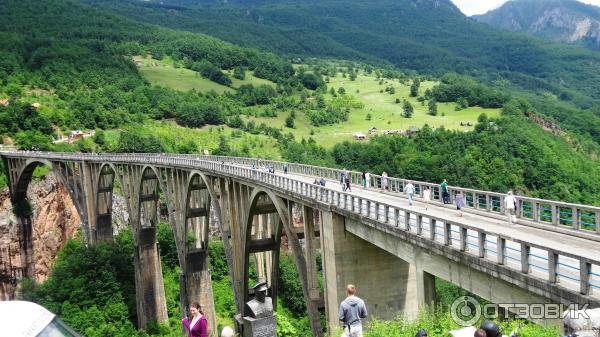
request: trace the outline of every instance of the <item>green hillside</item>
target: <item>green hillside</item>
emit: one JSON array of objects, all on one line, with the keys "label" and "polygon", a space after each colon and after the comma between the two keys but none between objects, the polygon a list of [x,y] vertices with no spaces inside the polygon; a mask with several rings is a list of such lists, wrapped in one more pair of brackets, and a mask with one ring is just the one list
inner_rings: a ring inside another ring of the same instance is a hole
[{"label": "green hillside", "polygon": [[[405,131],[412,127],[420,129],[426,125],[435,128],[443,127],[451,130],[472,131],[479,116],[483,113],[490,117],[500,117],[500,109],[487,109],[479,107],[470,107],[456,112],[456,103],[437,103],[438,115],[432,116],[425,101],[422,105],[415,97],[409,97],[410,83],[403,83],[397,80],[379,80],[373,75],[361,74],[353,81],[339,73],[335,77],[331,77],[327,86],[337,92],[341,88],[361,103],[363,107],[351,109],[347,121],[333,124],[316,126],[312,124],[306,113],[302,111],[296,112],[295,124],[294,128],[285,128],[286,119],[289,115],[283,112],[274,117],[253,117],[244,118],[245,121],[253,120],[256,124],[265,123],[271,126],[279,127],[294,134],[297,139],[315,137],[327,148],[332,148],[335,144],[353,139],[353,133],[360,132],[369,136],[368,130],[373,127],[378,130],[375,134],[383,135],[385,130]],[[409,101],[414,108],[414,113],[410,119],[403,116],[402,103],[396,103],[396,98],[401,102],[405,100]],[[421,93],[436,86],[440,82],[426,81],[421,83],[420,89]],[[394,87],[394,95],[384,90],[390,87]],[[328,93],[327,98],[332,99],[332,95]]]},{"label": "green hillside", "polygon": [[[518,34],[496,30],[466,17],[448,0],[386,0],[366,1],[266,0],[226,1],[200,0],[196,1],[178,0],[159,1],[115,0],[84,0],[89,3],[142,21],[190,31],[207,33],[238,44],[295,56],[331,57],[357,60],[392,66],[425,74],[441,75],[447,72],[455,72],[473,76],[500,89],[527,97],[540,112],[558,121],[565,127],[582,133],[600,143],[600,54],[574,46],[566,46]],[[550,109],[544,101],[548,93],[561,101]]]},{"label": "green hillside", "polygon": [[242,85],[249,84],[256,86],[266,84],[274,87],[277,85],[270,81],[256,77],[251,71],[245,70],[245,78],[242,80],[233,77],[233,71],[229,70],[223,72],[231,77],[232,84],[227,86],[214,82],[207,78],[202,77],[199,73],[183,67],[184,65],[169,58],[158,60],[148,57],[135,56],[133,59],[138,67],[141,74],[152,84],[167,87],[181,91],[187,91],[194,90],[200,92],[207,92],[214,91],[220,94],[227,92],[235,92],[235,89]]}]

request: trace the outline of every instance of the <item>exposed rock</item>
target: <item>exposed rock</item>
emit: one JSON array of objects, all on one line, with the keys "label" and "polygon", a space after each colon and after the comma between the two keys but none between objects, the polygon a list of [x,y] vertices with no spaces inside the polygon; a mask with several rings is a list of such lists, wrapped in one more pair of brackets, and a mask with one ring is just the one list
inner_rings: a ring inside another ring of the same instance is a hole
[{"label": "exposed rock", "polygon": [[573,0],[517,0],[508,2],[499,8],[482,15],[477,15],[472,18],[495,27],[511,31],[527,33],[555,41],[568,43],[581,42],[593,49],[600,49],[600,8]]},{"label": "exposed rock", "polygon": [[[68,193],[64,187],[53,174],[49,174],[46,178],[39,181],[32,181],[28,190],[28,197],[33,207],[33,247],[35,266],[35,279],[39,282],[44,281],[49,276],[49,272],[53,264],[56,253],[64,244],[66,240],[74,236],[81,224],[79,215]],[[0,299],[9,299],[14,292],[10,277],[15,276],[19,277],[22,264],[20,257],[20,232],[17,220],[12,211],[12,206],[8,189],[0,191],[0,248],[0,274],[5,277],[0,277]]]}]

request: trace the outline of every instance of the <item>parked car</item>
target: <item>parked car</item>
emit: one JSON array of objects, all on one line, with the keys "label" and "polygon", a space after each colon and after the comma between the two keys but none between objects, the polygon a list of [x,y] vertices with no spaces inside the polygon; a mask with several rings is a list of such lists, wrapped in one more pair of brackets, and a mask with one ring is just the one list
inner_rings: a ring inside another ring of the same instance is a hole
[{"label": "parked car", "polygon": [[1,301],[0,304],[0,335],[5,336],[34,337],[81,337],[55,315],[43,307],[33,302],[21,301]]}]

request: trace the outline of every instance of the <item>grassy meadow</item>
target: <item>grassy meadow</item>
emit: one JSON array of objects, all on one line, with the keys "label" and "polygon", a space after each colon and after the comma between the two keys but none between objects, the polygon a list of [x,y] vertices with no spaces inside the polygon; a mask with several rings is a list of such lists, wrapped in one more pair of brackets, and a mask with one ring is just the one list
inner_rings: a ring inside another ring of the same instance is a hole
[{"label": "grassy meadow", "polygon": [[[331,99],[330,88],[336,91],[341,87],[365,105],[362,109],[352,109],[347,122],[317,127],[312,126],[302,111],[296,112],[295,129],[290,129],[284,126],[288,112],[278,112],[278,117],[267,117],[241,116],[244,121],[254,120],[257,124],[264,123],[270,126],[282,128],[284,132],[291,132],[299,139],[312,137],[329,149],[339,142],[353,139],[353,132],[361,132],[368,136],[368,129],[374,127],[378,129],[378,134],[382,134],[384,130],[405,130],[413,126],[419,128],[427,124],[433,128],[443,127],[450,129],[465,131],[473,130],[473,126],[460,126],[461,122],[475,124],[479,115],[485,113],[490,117],[500,116],[500,109],[485,109],[478,107],[472,107],[459,111],[455,111],[455,103],[438,103],[438,116],[428,115],[428,107],[417,101],[417,97],[409,97],[410,83],[402,83],[398,80],[383,79],[383,83],[373,75],[362,73],[353,81],[339,73],[334,77],[330,77],[326,98]],[[135,56],[134,60],[143,76],[151,83],[183,91],[193,90],[204,92],[213,90],[218,93],[230,92],[244,84],[275,84],[270,81],[254,77],[251,71],[246,71],[246,80],[239,80],[232,77],[231,71],[225,71],[232,80],[232,87],[224,86],[202,77],[198,73],[179,66],[171,59],[156,60],[149,57]],[[206,127],[194,130],[180,127],[171,122],[150,122],[143,127],[162,136],[169,142],[177,142],[177,138],[197,140],[201,149],[212,149],[217,147],[219,137],[208,132],[218,127]],[[278,156],[275,144],[267,144],[268,137],[253,136],[258,143],[247,143],[250,135],[245,133],[242,138],[232,138],[232,145],[251,144],[252,151],[261,156],[268,157]],[[414,106],[414,115],[410,118],[403,117],[402,102],[405,98]],[[425,81],[420,84],[419,94],[422,95],[426,89],[434,87],[437,83],[432,81]],[[384,90],[391,85],[396,92],[392,95]],[[231,130],[225,128],[224,135],[231,135]],[[254,147],[262,142],[262,147]],[[401,103],[395,103],[398,98]]]},{"label": "grassy meadow", "polygon": [[[342,86],[348,93],[359,99],[365,106],[361,109],[352,109],[347,122],[331,125],[316,127],[312,126],[302,112],[296,113],[295,128],[291,129],[285,127],[285,120],[289,113],[279,113],[277,117],[245,117],[256,121],[259,124],[263,122],[274,127],[282,127],[285,132],[293,132],[298,139],[312,137],[318,140],[320,144],[329,148],[340,142],[353,139],[352,134],[356,132],[361,132],[367,135],[369,128],[373,127],[377,128],[380,135],[385,130],[405,130],[412,126],[420,128],[427,124],[435,129],[442,126],[448,129],[467,131],[472,130],[472,126],[460,126],[460,122],[469,122],[474,125],[479,115],[484,113],[491,117],[498,117],[501,109],[485,109],[478,107],[472,107],[459,111],[455,111],[455,103],[438,103],[438,116],[432,116],[428,114],[427,101],[424,106],[414,97],[409,97],[410,83],[402,84],[397,80],[384,80],[382,85],[374,76],[361,74],[353,81],[339,74],[329,79],[328,88],[333,87],[336,91]],[[402,102],[405,98],[414,106],[414,115],[410,118],[403,117]],[[436,82],[426,81],[421,83],[419,94],[422,95],[425,90],[436,85]],[[384,90],[389,86],[393,86],[396,91],[393,95]],[[371,114],[371,120],[367,120],[367,114]],[[395,103],[396,98],[399,98],[401,103]],[[329,92],[326,97],[331,98]]]},{"label": "grassy meadow", "polygon": [[199,92],[208,92],[212,90],[220,94],[228,91],[232,92],[241,85],[248,84],[258,85],[263,84],[275,85],[270,81],[255,77],[251,71],[246,71],[246,78],[242,80],[237,79],[232,76],[232,71],[225,71],[230,77],[232,81],[232,87],[225,86],[212,81],[201,76],[197,72],[178,66],[170,57],[163,60],[157,60],[150,57],[145,57],[137,56],[132,59],[136,62],[141,73],[150,83],[182,91],[195,90]]}]

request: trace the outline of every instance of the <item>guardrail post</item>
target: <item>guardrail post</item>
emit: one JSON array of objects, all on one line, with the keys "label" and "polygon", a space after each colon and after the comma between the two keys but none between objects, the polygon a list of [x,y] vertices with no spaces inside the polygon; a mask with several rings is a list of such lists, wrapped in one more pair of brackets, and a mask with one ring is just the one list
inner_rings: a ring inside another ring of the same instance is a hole
[{"label": "guardrail post", "polygon": [[430,240],[435,241],[436,233],[436,220],[431,218],[430,219]]},{"label": "guardrail post", "polygon": [[502,266],[505,262],[506,242],[505,238],[499,237],[497,239],[497,263]]},{"label": "guardrail post", "polygon": [[485,232],[478,232],[478,256],[481,258],[485,258],[486,252],[485,246],[486,242],[486,236],[487,236]]},{"label": "guardrail post", "polygon": [[530,202],[531,206],[532,221],[537,222],[539,221],[538,206],[537,202],[533,201]]},{"label": "guardrail post", "polygon": [[578,209],[574,207],[572,209],[572,225],[573,229],[578,230],[580,230],[581,226],[580,225],[578,213]]},{"label": "guardrail post", "polygon": [[529,262],[530,248],[531,247],[526,244],[527,243],[521,242],[521,269],[522,273],[528,274],[529,272],[530,266]]},{"label": "guardrail post", "polygon": [[371,202],[370,200],[366,200],[366,217],[369,218],[371,217]]},{"label": "guardrail post", "polygon": [[399,227],[399,210],[396,208],[394,208],[394,225],[395,227]]},{"label": "guardrail post", "polygon": [[384,218],[384,222],[387,224],[389,224],[389,206],[385,205],[387,206],[384,206],[384,211],[385,213]]},{"label": "guardrail post", "polygon": [[554,225],[558,225],[559,223],[560,212],[557,205],[553,204],[551,204],[552,220],[552,224]]},{"label": "guardrail post", "polygon": [[468,242],[468,229],[463,227],[460,227],[460,249],[462,252],[466,252],[468,250],[467,246]]},{"label": "guardrail post", "polygon": [[489,194],[485,194],[486,202],[486,211],[489,212],[490,212],[491,208],[491,198]]},{"label": "guardrail post", "polygon": [[422,222],[423,216],[421,215],[417,215],[416,217],[417,235],[422,235]]},{"label": "guardrail post", "polygon": [[596,229],[596,233],[600,234],[600,211],[597,211],[594,213]]},{"label": "guardrail post", "polygon": [[452,245],[451,224],[447,222],[444,222],[444,245],[448,246]]},{"label": "guardrail post", "polygon": [[404,214],[405,225],[406,231],[410,232],[410,213],[407,211],[405,211]]},{"label": "guardrail post", "polygon": [[548,253],[548,281],[553,284],[557,283],[557,276],[558,258],[559,260],[558,254],[551,250],[549,250]]},{"label": "guardrail post", "polygon": [[581,261],[580,259],[580,293],[584,295],[589,295],[590,291],[590,287],[589,283],[591,268],[591,263],[588,262],[582,259]]}]

